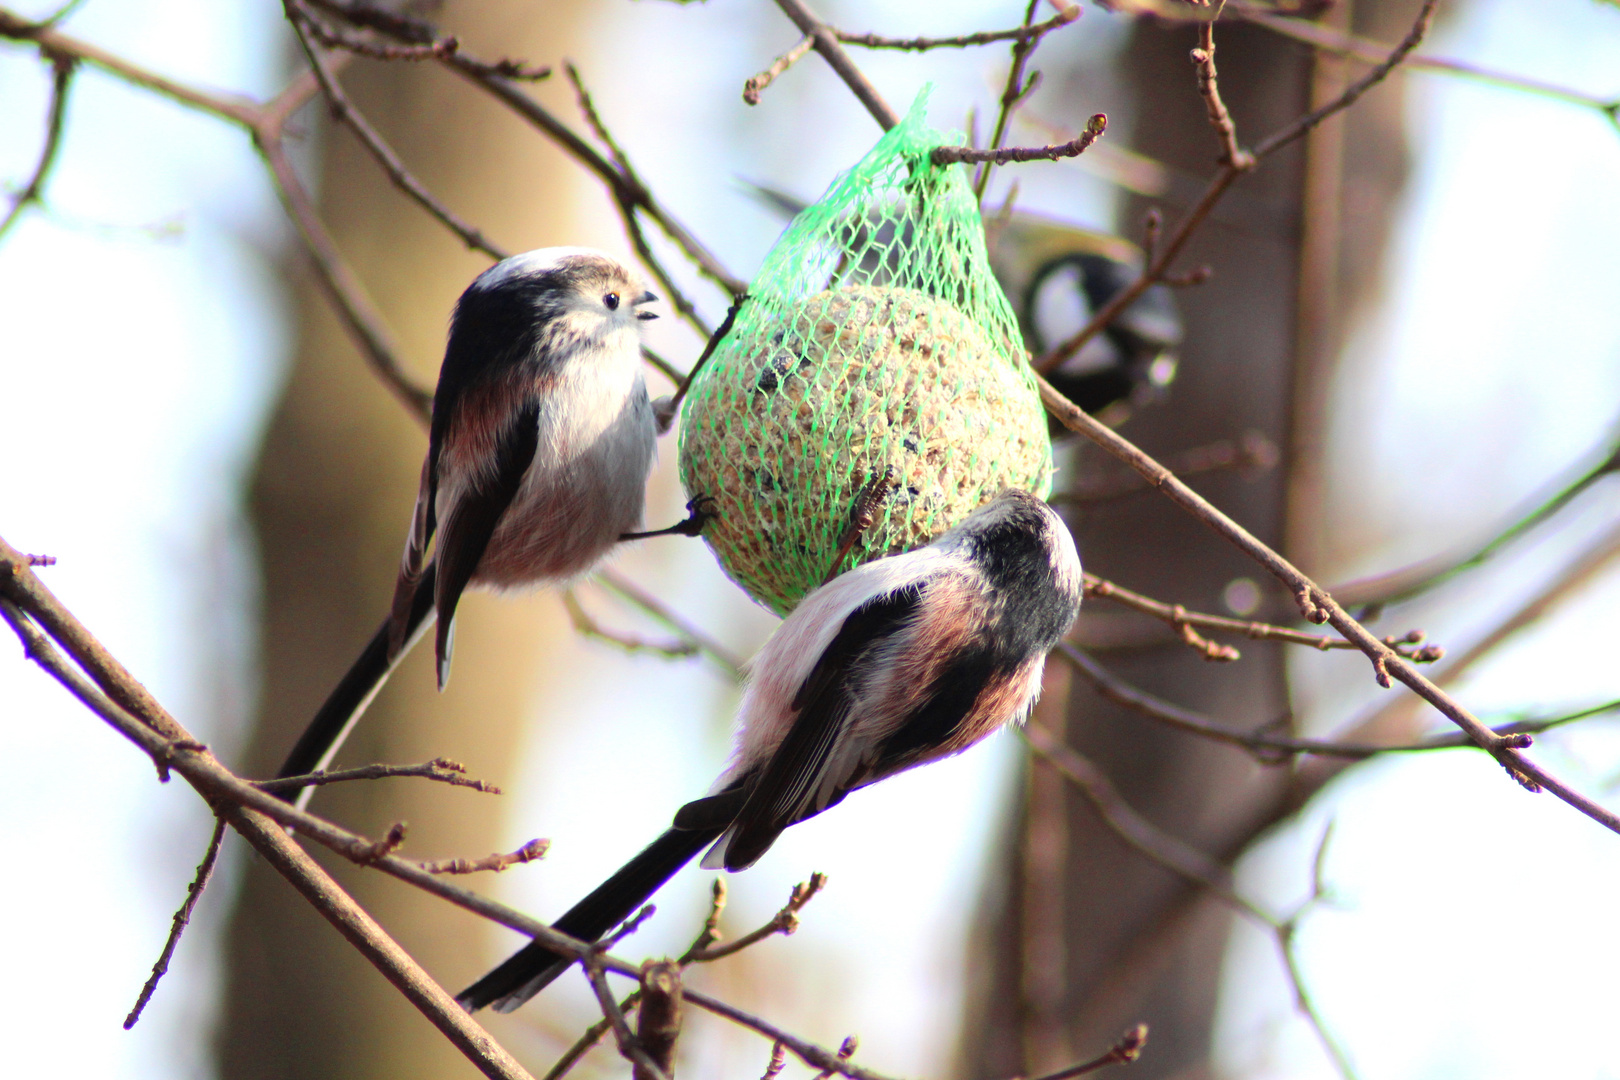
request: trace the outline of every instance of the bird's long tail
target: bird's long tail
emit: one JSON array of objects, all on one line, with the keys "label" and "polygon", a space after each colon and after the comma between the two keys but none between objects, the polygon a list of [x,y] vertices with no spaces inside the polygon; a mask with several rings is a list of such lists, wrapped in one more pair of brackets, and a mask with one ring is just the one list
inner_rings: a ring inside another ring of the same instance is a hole
[{"label": "bird's long tail", "polygon": [[[670,828],[553,924],[557,931],[593,943],[629,917],[672,876],[720,835],[724,827],[689,829]],[[457,1001],[470,1012],[492,1004],[498,1012],[511,1012],[536,994],[568,968],[574,959],[556,954],[538,942],[532,942],[457,996]]]},{"label": "bird's long tail", "polygon": [[[389,649],[392,619],[386,620],[322,705],[291,751],[277,774],[278,778],[302,775],[325,768],[396,666],[430,624],[434,613],[435,567],[430,565],[419,582],[409,611],[403,648],[391,658]],[[307,787],[281,795],[301,809],[307,804],[315,788]]]}]

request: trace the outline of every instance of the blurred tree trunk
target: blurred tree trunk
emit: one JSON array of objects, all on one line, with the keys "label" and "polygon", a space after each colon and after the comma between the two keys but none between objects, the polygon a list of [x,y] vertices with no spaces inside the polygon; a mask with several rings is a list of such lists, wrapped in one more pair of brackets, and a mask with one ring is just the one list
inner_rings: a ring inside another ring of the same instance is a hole
[{"label": "blurred tree trunk", "polygon": [[[1287,450],[1282,467],[1257,477],[1222,472],[1194,480],[1195,488],[1267,543],[1300,548],[1309,571],[1316,538],[1307,524],[1317,519],[1321,420],[1347,313],[1370,295],[1405,167],[1398,83],[1371,93],[1349,119],[1270,159],[1231,191],[1180,262],[1183,270],[1210,263],[1214,279],[1178,294],[1188,329],[1179,376],[1165,404],[1136,414],[1124,433],[1161,461],[1189,448],[1256,430]],[[1208,1076],[1211,1033],[1230,914],[1116,839],[1081,796],[1048,768],[1036,762],[1029,769],[1024,806],[986,907],[963,1038],[963,1076],[1037,1075],[1102,1052],[1125,1027],[1142,1020],[1152,1028],[1147,1054],[1130,1069],[1133,1080]],[[1262,768],[1242,752],[1183,735],[1098,698],[1084,679],[1051,673],[1037,718],[1105,770],[1130,805],[1161,828],[1213,854],[1229,858],[1285,812],[1287,768]],[[1082,509],[1072,522],[1087,570],[1188,608],[1227,613],[1223,600],[1228,584],[1245,577],[1261,586],[1262,612],[1289,619],[1287,599],[1239,552],[1161,498],[1144,495]],[[1188,58],[1195,33],[1140,21],[1117,63],[1131,94],[1132,147],[1179,173],[1161,204],[1169,226],[1194,200],[1218,153]],[[1179,643],[1095,651],[1109,668],[1134,685],[1237,726],[1257,727],[1287,716],[1288,696],[1283,658],[1276,646],[1244,640],[1237,664],[1210,664]],[[1279,127],[1365,70],[1313,64],[1309,51],[1252,26],[1222,21],[1217,40],[1221,90],[1246,144]],[[1096,602],[1081,616],[1080,641],[1165,635],[1118,609]],[[1355,31],[1393,41],[1402,35],[1417,5],[1405,1],[1356,15]],[[1125,205],[1119,231],[1133,236],[1150,201],[1132,198]],[[1081,450],[1083,465],[1112,468],[1090,447]]]},{"label": "blurred tree trunk", "polygon": [[[300,347],[265,439],[251,498],[264,569],[263,682],[259,724],[246,765],[249,775],[268,775],[386,612],[425,447],[425,434],[372,376],[302,267],[294,275]],[[217,1049],[220,1073],[231,1078],[474,1076],[472,1067],[276,875],[256,861],[246,872],[229,934],[227,994]],[[512,251],[573,241],[578,170],[543,139],[461,80],[430,64],[383,64],[360,60],[344,73],[349,93],[432,191]],[[531,702],[533,659],[543,645],[534,605],[479,595],[462,604],[453,682],[442,696],[434,692],[428,649],[419,648],[390,682],[339,756],[339,764],[422,761],[441,754],[465,763],[473,775],[501,784],[512,774]],[[455,297],[490,260],[464,246],[397,191],[346,129],[329,130],[319,166],[322,216],[391,323],[419,383],[432,386]],[[499,800],[419,780],[344,784],[317,793],[314,809],[375,837],[398,819],[411,823],[407,850],[427,857],[483,855],[501,846]],[[338,879],[452,992],[479,973],[485,924],[417,891],[338,862]],[[481,55],[555,58],[578,40],[583,4],[459,4],[441,11],[445,27]]]}]

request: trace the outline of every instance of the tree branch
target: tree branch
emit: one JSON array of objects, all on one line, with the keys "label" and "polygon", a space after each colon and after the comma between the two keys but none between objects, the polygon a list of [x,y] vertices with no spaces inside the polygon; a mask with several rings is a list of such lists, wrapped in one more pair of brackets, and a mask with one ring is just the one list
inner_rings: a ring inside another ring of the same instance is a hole
[{"label": "tree branch", "polygon": [[[836,31],[821,20],[800,0],[776,0],[777,5],[805,36],[813,40],[815,49],[842,80],[884,131],[890,130],[899,123],[900,117],[876,90],[839,43]],[[743,292],[741,287],[732,292]]]},{"label": "tree branch", "polygon": [[39,159],[28,181],[12,198],[11,207],[0,223],[1,240],[29,206],[42,202],[45,185],[57,159],[60,148],[68,98],[76,63],[72,57],[42,49],[42,53],[50,63],[52,71],[52,83],[50,101],[47,111],[46,132]]}]

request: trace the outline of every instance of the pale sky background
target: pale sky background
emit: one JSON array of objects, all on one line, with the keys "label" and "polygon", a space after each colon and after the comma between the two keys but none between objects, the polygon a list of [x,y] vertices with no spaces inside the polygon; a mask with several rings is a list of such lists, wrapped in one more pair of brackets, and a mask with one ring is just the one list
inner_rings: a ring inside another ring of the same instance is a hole
[{"label": "pale sky background", "polygon": [[[80,77],[48,214],[33,213],[0,245],[0,536],[61,559],[45,579],[185,723],[230,759],[252,700],[252,544],[242,525],[240,488],[289,348],[285,305],[268,264],[285,234],[261,167],[240,132],[87,70]],[[1338,577],[1400,562],[1475,536],[1597,443],[1620,412],[1620,312],[1614,274],[1620,231],[1620,132],[1587,110],[1436,76],[1409,76],[1417,167],[1390,262],[1387,302],[1350,346],[1334,422]],[[1301,943],[1307,975],[1330,1024],[1368,1078],[1620,1078],[1613,1019],[1620,995],[1613,897],[1620,894],[1620,841],[1548,798],[1527,796],[1478,754],[1448,753],[1363,766],[1243,866],[1244,890],[1282,912],[1299,898],[1325,822],[1336,823],[1326,866],[1341,906],[1312,915]],[[143,759],[0,641],[0,741],[14,774],[0,792],[11,887],[0,892],[0,1036],[7,1076],[206,1077],[217,943],[232,877],[229,859],[140,1027],[119,1026],[156,953],[208,832],[203,804],[179,784],[159,789]],[[833,878],[798,936],[760,947],[759,964],[791,964],[803,977],[755,1004],[791,1029],[831,1044],[858,1030],[864,1062],[890,1073],[941,1076],[959,1011],[961,942],[1014,772],[1016,743],[1000,737],[960,759],[889,782],[790,832],[758,868],[732,879],[734,926],[764,918],[811,869]],[[615,3],[605,11],[599,49],[580,60],[604,112],[660,194],[738,272],[752,272],[779,226],[732,179],[745,176],[812,196],[871,144],[877,129],[812,57],[739,118],[738,87],[796,36],[766,5],[717,0],[702,6]],[[504,898],[554,914],[655,833],[675,805],[703,789],[723,760],[732,690],[711,671],[576,643],[544,662],[551,693],[535,721],[556,732],[513,801],[511,841],[552,835],[553,856],[499,881]],[[180,78],[268,97],[278,86],[278,6],[265,0],[89,0],[68,30]],[[1605,94],[1620,95],[1620,12],[1587,0],[1471,0],[1431,49]],[[1611,615],[1620,582],[1611,574],[1459,688],[1476,710],[1561,707],[1620,696]],[[1228,960],[1219,1060],[1232,1078],[1332,1077],[1313,1035],[1295,1017],[1268,939],[1240,929]],[[1402,616],[1455,648],[1478,619],[1506,608],[1616,517],[1620,493],[1604,487],[1583,500],[1564,536],[1522,544],[1480,590],[1452,590]],[[699,544],[633,554],[622,566],[742,646],[772,622],[729,590]],[[955,127],[971,102],[991,100],[1004,52],[862,57],[862,65],[897,106],[934,79],[933,122]],[[19,182],[36,156],[47,78],[29,49],[0,47],[0,181]],[[833,21],[881,30],[948,33],[1016,22],[1014,4],[823,5]],[[1614,800],[1620,732],[1607,720],[1539,741],[1537,753],[1583,789]],[[1301,705],[1324,721],[1351,715],[1377,694],[1361,663],[1312,653],[1295,657]],[[1095,225],[1108,221],[1110,191],[1077,164],[1024,170],[1022,204]],[[684,942],[699,917],[705,876],[688,871],[660,897],[661,916],[633,942],[650,952]],[[769,1047],[728,1034],[701,1039],[691,1075],[758,1075]],[[1047,64],[1109,47],[1119,28],[1090,7],[1084,21],[1042,49]],[[609,766],[644,782],[615,788],[614,814],[578,824],[567,809]],[[667,445],[652,518],[678,507]],[[685,153],[680,132],[719,129],[713,154]],[[706,46],[699,71],[673,63],[681,41]],[[618,69],[684,92],[644,95]],[[692,345],[662,320],[670,352],[688,356]],[[562,992],[555,1007],[588,1015],[584,999]]]}]

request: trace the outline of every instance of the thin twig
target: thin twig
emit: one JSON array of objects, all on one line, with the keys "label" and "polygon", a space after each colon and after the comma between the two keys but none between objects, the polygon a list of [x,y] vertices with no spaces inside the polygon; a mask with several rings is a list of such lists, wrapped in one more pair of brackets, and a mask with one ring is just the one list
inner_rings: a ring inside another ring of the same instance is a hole
[{"label": "thin twig", "polygon": [[687,988],[685,994],[686,1000],[715,1014],[733,1021],[783,1045],[808,1065],[856,1080],[890,1080],[884,1075],[854,1064],[826,1048],[806,1041],[753,1014],[694,989]]},{"label": "thin twig", "polygon": [[1501,736],[1491,731],[1458,702],[1422,674],[1416,667],[1355,620],[1319,585],[1175,477],[1145,453],[1063,397],[1044,378],[1036,378],[1047,409],[1067,427],[1082,434],[1137,471],[1181,507],[1254,560],[1290,589],[1306,621],[1330,624],[1368,656],[1379,684],[1388,687],[1392,678],[1404,683],[1470,736],[1473,742],[1496,758],[1514,779],[1531,791],[1546,790],[1611,831],[1620,834],[1620,815],[1592,800],[1523,755],[1526,735]]},{"label": "thin twig", "polygon": [[[1379,64],[1337,97],[1262,140],[1258,145],[1230,160],[1224,160],[1198,200],[1148,262],[1139,277],[1096,312],[1086,326],[1033,362],[1036,372],[1045,375],[1056,369],[1111,323],[1153,285],[1169,277],[1172,264],[1230,186],[1263,159],[1304,134],[1327,117],[1348,107],[1370,88],[1387,77],[1416,46],[1428,30],[1437,0],[1426,0],[1405,39]],[[1206,90],[1206,102],[1217,90],[1212,78]],[[1198,60],[1200,84],[1203,89],[1203,65]],[[1212,122],[1217,110],[1210,105]]]},{"label": "thin twig", "polygon": [[66,54],[42,49],[42,54],[50,63],[52,70],[51,96],[47,111],[46,132],[39,159],[29,179],[19,191],[12,196],[12,203],[4,219],[0,221],[1,240],[28,207],[42,202],[45,185],[57,159],[60,149],[68,99],[77,60]]},{"label": "thin twig", "polygon": [[263,105],[241,96],[225,95],[182,84],[70,36],[32,24],[6,9],[0,9],[0,37],[36,42],[45,54],[66,56],[93,65],[125,81],[234,124],[246,131],[268,166],[280,201],[294,224],[326,294],[375,373],[416,419],[426,425],[432,394],[411,382],[398,359],[399,349],[376,306],[329,236],[309,195],[284,149],[284,129],[289,118],[321,88],[310,71],[296,77],[273,99]]},{"label": "thin twig", "polygon": [[575,631],[585,637],[603,641],[621,648],[628,654],[651,653],[673,659],[683,659],[698,655],[701,646],[689,639],[670,642],[658,642],[610,629],[599,623],[579,602],[575,589],[567,587],[559,594]]},{"label": "thin twig", "polygon": [[404,777],[423,778],[497,795],[502,794],[502,790],[493,784],[466,776],[466,766],[447,758],[440,757],[424,763],[411,765],[376,764],[346,769],[323,771],[291,777],[254,781],[255,787],[268,792],[280,792],[349,781]]},{"label": "thin twig", "polygon": [[[90,709],[143,749],[161,767],[177,770],[262,855],[485,1075],[498,1080],[530,1080],[529,1074],[495,1041],[345,892],[279,826],[294,825],[341,841],[328,844],[356,861],[388,868],[394,875],[437,883],[433,876],[394,856],[368,857],[378,847],[301,811],[231,774],[167,712],[37,580],[5,542],[0,539],[0,614],[24,643],[28,655]],[[94,680],[95,684],[58,653],[53,637]],[[582,949],[583,945],[564,938],[569,948]],[[466,893],[452,887],[432,891]],[[33,624],[38,619],[50,636]]]},{"label": "thin twig", "polygon": [[855,500],[837,549],[822,584],[828,584],[843,571],[844,561],[861,537],[874,523],[878,513],[890,496],[896,486],[893,467],[889,465],[881,475],[875,476],[867,482]]},{"label": "thin twig", "polygon": [[1301,137],[1328,117],[1347,108],[1374,86],[1381,82],[1413,52],[1427,34],[1438,5],[1438,0],[1425,0],[1407,35],[1382,62],[1347,87],[1341,95],[1313,110],[1256,144],[1252,151],[1254,158],[1263,158]]},{"label": "thin twig", "polygon": [[1039,38],[1079,19],[1082,10],[1077,4],[1061,8],[1056,15],[1043,22],[1023,25],[1002,31],[985,31],[951,37],[936,37],[892,38],[869,33],[859,34],[834,29],[839,42],[867,48],[924,51],[939,48],[961,48],[986,45],[1003,41],[1021,41]]},{"label": "thin twig", "polygon": [[634,169],[626,155],[601,118],[577,68],[572,62],[566,62],[565,71],[576,93],[576,99],[582,114],[592,131],[606,147],[618,181],[609,186],[627,233],[642,262],[648,267],[667,294],[668,303],[701,335],[709,335],[709,328],[698,314],[694,302],[687,297],[653,251],[637,216],[638,207],[650,201],[647,188]]},{"label": "thin twig", "polygon": [[[899,124],[900,117],[877,92],[839,43],[836,31],[821,20],[800,0],[776,0],[778,6],[797,27],[802,34],[813,39],[815,49],[848,87],[869,113],[886,132]],[[741,292],[740,288],[731,291]]]},{"label": "thin twig", "polygon": [[1215,57],[1216,49],[1213,36],[1214,25],[1218,21],[1225,6],[1225,0],[1217,0],[1212,15],[1199,26],[1199,47],[1192,51],[1191,58],[1197,72],[1199,91],[1205,102],[1209,122],[1216,132],[1222,147],[1220,164],[1241,171],[1248,171],[1256,165],[1255,156],[1240,148],[1234,122],[1219,92]]},{"label": "thin twig", "polygon": [[1107,1052],[1092,1061],[1043,1075],[1034,1080],[1065,1080],[1099,1070],[1111,1064],[1135,1062],[1140,1056],[1148,1038],[1148,1025],[1140,1023],[1125,1031]]},{"label": "thin twig", "polygon": [[717,664],[736,682],[742,678],[743,659],[690,622],[663,601],[626,576],[609,567],[598,570],[592,579],[599,586],[640,610],[656,621],[674,631],[684,639],[696,645],[699,650]]},{"label": "thin twig", "polygon": [[1107,118],[1105,114],[1098,113],[1089,118],[1083,134],[1068,142],[1040,147],[1022,147],[991,149],[978,149],[962,146],[940,146],[931,151],[931,162],[936,165],[981,162],[992,164],[1046,160],[1054,161],[1077,156],[1085,151],[1106,132]]},{"label": "thin twig", "polygon": [[550,846],[549,839],[538,838],[528,842],[518,849],[510,853],[497,853],[474,860],[456,858],[445,860],[419,862],[420,867],[425,871],[434,874],[453,874],[457,875],[488,871],[501,872],[512,866],[524,864],[544,857]]},{"label": "thin twig", "polygon": [[[1285,971],[1292,984],[1299,1009],[1317,1033],[1348,1080],[1353,1080],[1346,1055],[1340,1050],[1311,999],[1291,947],[1299,922],[1310,906],[1323,897],[1321,846],[1315,861],[1315,890],[1314,897],[1287,919],[1278,918],[1237,893],[1231,884],[1231,868],[1159,829],[1129,806],[1103,771],[1091,761],[1059,741],[1039,725],[1026,723],[1022,731],[1033,751],[1059,771],[1089,801],[1104,825],[1125,843],[1155,863],[1193,883],[1238,912],[1269,929],[1283,954]],[[1053,1077],[1077,1074],[1065,1071]]]},{"label": "thin twig", "polygon": [[[1179,632],[1191,627],[1199,627],[1241,634],[1254,640],[1271,640],[1314,647],[1321,651],[1338,650],[1358,650],[1358,646],[1344,639],[1309,633],[1275,625],[1189,611],[1180,605],[1172,605],[1147,597],[1087,572],[1084,585],[1086,597],[1105,598],[1168,623]],[[1382,640],[1399,654],[1417,663],[1432,663],[1445,657],[1444,648],[1423,644],[1425,637],[1423,631],[1413,630],[1400,637],[1385,636]],[[1236,655],[1221,655],[1214,659],[1237,659]]]},{"label": "thin twig", "polygon": [[591,949],[582,958],[582,965],[601,1009],[615,1035],[620,1054],[633,1064],[640,1080],[668,1080],[663,1070],[651,1058],[630,1029],[624,1014],[607,983],[603,966],[596,950]]},{"label": "thin twig", "polygon": [[672,416],[678,411],[693,382],[710,360],[720,344],[731,331],[742,306],[750,299],[746,292],[740,291],[734,295],[733,300],[719,326],[709,333],[704,348],[666,406]]},{"label": "thin twig", "polygon": [[[859,1043],[858,1036],[852,1034],[844,1039],[841,1043],[837,1053],[839,1060],[848,1061],[858,1049]],[[823,1068],[821,1072],[816,1075],[815,1080],[829,1080],[834,1074],[835,1070],[831,1068]]]},{"label": "thin twig", "polygon": [[[1165,460],[1166,468],[1181,478],[1229,470],[1253,470],[1263,472],[1274,468],[1280,459],[1280,453],[1275,443],[1261,432],[1250,430],[1237,439],[1221,439],[1182,451]],[[1069,504],[1090,505],[1136,495],[1152,489],[1139,474],[1120,470],[1116,474],[1094,478],[1082,476],[1065,491],[1053,495],[1049,501],[1055,505]]]},{"label": "thin twig", "polygon": [[1495,532],[1487,541],[1460,554],[1448,554],[1341,584],[1331,590],[1344,604],[1391,604],[1406,600],[1432,589],[1485,562],[1556,514],[1600,479],[1620,472],[1620,440],[1612,430],[1595,455],[1565,478],[1554,482],[1512,514],[1511,523]]},{"label": "thin twig", "polygon": [[531,66],[521,61],[506,58],[489,63],[464,53],[457,38],[451,35],[439,36],[429,23],[393,9],[342,0],[308,0],[312,4],[357,26],[408,42],[404,47],[386,45],[342,32],[313,20],[310,24],[323,44],[380,60],[427,61],[455,61],[468,69],[493,77],[524,81],[538,81],[549,77],[551,68]]},{"label": "thin twig", "polygon": [[794,886],[788,901],[769,922],[747,935],[722,945],[713,945],[691,950],[681,958],[683,963],[707,963],[735,954],[767,938],[778,934],[792,935],[799,926],[798,914],[807,903],[826,886],[827,876],[818,872],[812,874],[809,880]]},{"label": "thin twig", "polygon": [[134,1027],[153,995],[159,982],[166,973],[173,954],[199,900],[210,879],[218,857],[226,826],[222,818],[216,817],[209,842],[188,888],[186,898],[173,916],[169,933],[159,957],[153,966],[151,974],[142,988],[135,1004],[123,1023],[123,1028],[128,1031]]},{"label": "thin twig", "polygon": [[510,253],[490,243],[479,230],[463,221],[436,198],[407,168],[400,157],[348,98],[337,77],[318,47],[309,40],[310,31],[317,23],[309,15],[301,0],[285,0],[291,25],[327,100],[332,118],[350,128],[394,184],[471,248],[485,253],[497,260],[506,259]]},{"label": "thin twig", "polygon": [[1231,871],[1216,860],[1154,826],[1129,806],[1102,770],[1078,752],[1059,742],[1041,726],[1027,722],[1020,730],[1033,751],[1059,771],[1086,797],[1103,821],[1119,838],[1154,861],[1198,883],[1234,908],[1270,926],[1276,920],[1234,891],[1231,880]]},{"label": "thin twig", "polygon": [[[454,50],[436,57],[439,63],[467,79],[555,142],[560,148],[598,176],[609,188],[617,204],[625,201],[649,217],[674,242],[702,273],[730,295],[744,291],[746,284],[730,274],[698,239],[659,203],[645,187],[633,183],[617,167],[513,81],[513,75]],[[429,24],[382,9],[342,0],[309,0],[323,10],[408,44],[422,44],[434,35]],[[635,242],[639,225],[626,222],[627,231]]]},{"label": "thin twig", "polygon": [[[1248,750],[1261,762],[1274,763],[1299,754],[1350,760],[1364,760],[1378,755],[1478,747],[1468,735],[1458,731],[1415,742],[1383,744],[1311,739],[1272,734],[1270,724],[1258,731],[1235,730],[1205,715],[1174,704],[1119,679],[1082,650],[1065,642],[1054,652],[1090,682],[1100,695],[1141,715],[1195,735]],[[1572,712],[1546,717],[1523,718],[1495,726],[1491,730],[1500,737],[1508,738],[1541,732],[1620,709],[1620,699]]]},{"label": "thin twig", "polygon": [[[1405,61],[1405,68],[1446,74],[1516,90],[1593,109],[1614,123],[1620,113],[1620,99],[1604,98],[1557,84],[1489,68],[1469,62],[1413,52]],[[1229,6],[1232,15],[1319,50],[1363,63],[1376,64],[1390,53],[1392,46],[1346,33],[1320,23],[1280,15],[1272,9],[1235,1]],[[1161,16],[1174,17],[1169,10],[1161,10]]]},{"label": "thin twig", "polygon": [[[1013,43],[1007,81],[1000,99],[997,116],[988,145],[990,151],[1000,150],[1014,109],[1032,93],[1038,84],[1038,72],[1025,81],[1024,76],[1026,65],[1039,43],[1039,38],[1021,35]],[[982,204],[996,160],[992,157],[985,160],[977,171],[973,186],[976,201]],[[1021,26],[1032,29],[1039,0],[1029,0]]]},{"label": "thin twig", "polygon": [[810,36],[804,36],[792,47],[776,59],[768,68],[756,75],[749,78],[745,83],[742,95],[744,102],[752,106],[757,106],[761,100],[761,93],[800,59],[814,46],[814,39]]}]

